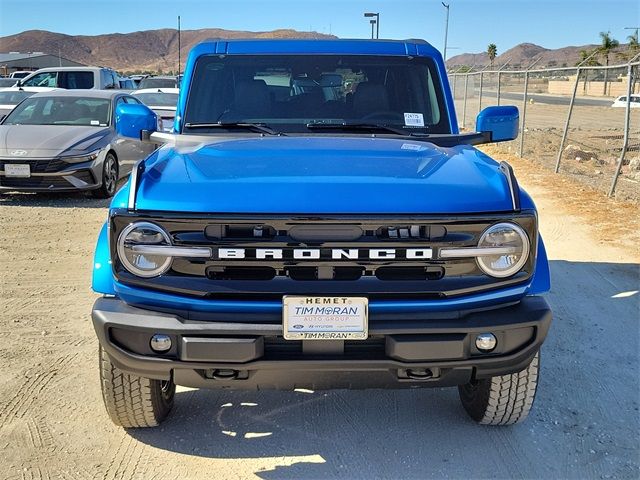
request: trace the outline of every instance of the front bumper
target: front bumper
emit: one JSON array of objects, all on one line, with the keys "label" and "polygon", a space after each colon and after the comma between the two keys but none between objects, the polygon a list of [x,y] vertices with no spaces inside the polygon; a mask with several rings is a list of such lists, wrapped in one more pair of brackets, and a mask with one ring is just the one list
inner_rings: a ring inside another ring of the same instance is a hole
[{"label": "front bumper", "polygon": [[[0,159],[0,191],[54,192],[68,192],[94,190],[101,187],[102,155],[96,160],[78,163],[66,163],[62,159],[42,160],[25,159],[22,163],[30,163],[32,172],[29,177],[17,177],[7,176],[3,168],[7,160]],[[47,164],[55,164],[51,167]],[[21,163],[15,161],[11,163]]]},{"label": "front bumper", "polygon": [[88,170],[65,173],[64,175],[52,175],[34,176],[27,178],[12,177],[0,176],[0,190],[5,191],[52,192],[50,191],[62,192],[83,191],[96,189],[100,187],[101,183],[94,178]]},{"label": "front bumper", "polygon": [[[525,368],[542,345],[548,331],[552,317],[548,303],[541,297],[523,297],[519,303],[501,308],[467,313],[458,318],[447,316],[426,320],[388,319],[370,322],[368,341],[315,341],[295,342],[282,340],[282,324],[246,323],[184,319],[177,315],[132,307],[116,298],[101,298],[96,301],[92,313],[93,324],[101,345],[118,369],[145,377],[166,380],[173,377],[175,384],[199,388],[264,389],[397,388],[423,386],[450,386],[463,384],[474,378],[484,378],[516,372]],[[492,353],[481,353],[475,346],[475,334],[492,331],[498,339],[498,345]],[[170,335],[173,347],[165,354],[154,353],[150,347],[150,337],[158,333]]]}]

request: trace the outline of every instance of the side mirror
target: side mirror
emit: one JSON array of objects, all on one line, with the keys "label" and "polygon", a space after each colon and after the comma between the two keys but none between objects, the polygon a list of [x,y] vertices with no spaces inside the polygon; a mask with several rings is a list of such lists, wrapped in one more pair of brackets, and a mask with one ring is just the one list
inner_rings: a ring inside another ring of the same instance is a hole
[{"label": "side mirror", "polygon": [[116,131],[119,135],[130,138],[141,139],[141,133],[143,130],[152,131],[157,131],[157,115],[145,105],[137,104],[121,104],[116,107],[115,122]]},{"label": "side mirror", "polygon": [[490,136],[490,142],[498,142],[514,140],[518,136],[519,126],[519,115],[518,108],[514,106],[491,106],[482,110],[478,115],[476,121],[476,131]]}]

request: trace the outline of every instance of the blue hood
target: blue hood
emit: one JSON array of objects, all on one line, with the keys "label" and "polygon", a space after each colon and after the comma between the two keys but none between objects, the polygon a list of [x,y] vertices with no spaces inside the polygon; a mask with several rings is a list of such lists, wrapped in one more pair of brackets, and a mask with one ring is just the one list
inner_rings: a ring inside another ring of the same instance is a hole
[{"label": "blue hood", "polygon": [[513,210],[508,185],[496,162],[481,152],[469,146],[443,148],[429,143],[380,138],[310,136],[306,137],[263,137],[214,139],[209,143],[195,147],[166,146],[157,151],[146,163],[146,170],[140,180],[136,204],[136,209],[173,212],[268,214],[429,214],[504,212]]}]

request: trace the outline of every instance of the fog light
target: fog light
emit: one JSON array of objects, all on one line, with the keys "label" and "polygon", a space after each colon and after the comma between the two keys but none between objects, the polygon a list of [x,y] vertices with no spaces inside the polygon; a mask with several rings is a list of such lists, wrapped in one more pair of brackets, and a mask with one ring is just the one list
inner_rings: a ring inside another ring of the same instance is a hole
[{"label": "fog light", "polygon": [[497,340],[495,336],[491,333],[482,333],[477,336],[475,342],[477,348],[481,351],[486,353],[491,351],[495,348],[497,344]]},{"label": "fog light", "polygon": [[171,349],[172,343],[171,339],[168,335],[160,334],[156,334],[152,336],[150,342],[150,346],[153,351],[158,352],[165,352]]}]

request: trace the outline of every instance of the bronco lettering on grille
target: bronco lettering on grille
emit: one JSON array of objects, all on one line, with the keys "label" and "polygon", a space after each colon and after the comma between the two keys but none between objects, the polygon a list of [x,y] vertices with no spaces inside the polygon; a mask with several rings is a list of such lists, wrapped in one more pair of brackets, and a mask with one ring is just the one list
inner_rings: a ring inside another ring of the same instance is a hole
[{"label": "bronco lettering on grille", "polygon": [[361,259],[382,260],[394,259],[399,260],[412,260],[431,259],[433,253],[431,248],[383,249],[333,249],[311,248],[291,248],[287,249],[271,248],[258,248],[254,249],[236,248],[220,248],[213,254],[213,258],[237,260],[242,259],[249,259],[266,260],[271,259],[280,260],[286,258],[298,260],[317,260],[323,258],[327,258],[335,260],[357,260]]}]

